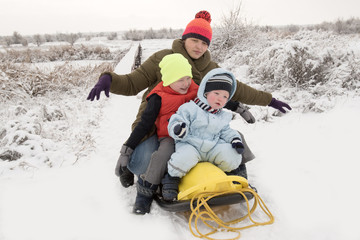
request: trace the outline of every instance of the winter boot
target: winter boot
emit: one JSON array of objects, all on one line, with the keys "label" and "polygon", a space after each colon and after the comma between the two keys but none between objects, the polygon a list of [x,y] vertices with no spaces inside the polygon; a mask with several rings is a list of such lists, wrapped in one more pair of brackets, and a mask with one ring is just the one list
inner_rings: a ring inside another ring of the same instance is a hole
[{"label": "winter boot", "polygon": [[247,174],[247,170],[245,164],[240,164],[239,167],[229,172],[226,172],[227,175],[232,175],[244,177],[246,179],[248,178]]},{"label": "winter boot", "polygon": [[126,188],[134,184],[134,175],[126,166],[124,167],[121,166],[119,170],[120,180],[122,186]]},{"label": "winter boot", "polygon": [[148,182],[139,177],[137,184],[137,193],[135,203],[133,209],[133,213],[139,215],[143,215],[150,212],[151,204],[153,200],[154,195],[159,185],[155,185]]},{"label": "winter boot", "polygon": [[178,186],[180,182],[180,178],[178,177],[171,177],[167,172],[161,182],[162,184],[162,195],[165,201],[175,201],[177,200],[178,190]]}]

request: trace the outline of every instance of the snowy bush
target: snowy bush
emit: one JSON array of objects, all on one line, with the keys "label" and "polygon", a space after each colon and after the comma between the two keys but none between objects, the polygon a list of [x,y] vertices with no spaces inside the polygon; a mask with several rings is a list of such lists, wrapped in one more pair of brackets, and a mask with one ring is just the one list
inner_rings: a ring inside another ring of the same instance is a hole
[{"label": "snowy bush", "polygon": [[[55,145],[53,141],[49,139],[45,139],[41,137],[42,127],[40,119],[36,117],[37,116],[30,111],[23,114],[18,114],[16,120],[11,120],[7,122],[1,130],[1,141],[0,145],[3,150],[0,154],[0,158],[3,160],[13,161],[19,159],[24,156],[27,160],[27,164],[34,166],[39,166],[43,164],[51,166],[52,164],[49,159],[49,157],[44,153],[47,151],[55,151],[56,149]],[[16,115],[16,112],[13,113]]]},{"label": "snowy bush", "polygon": [[[302,30],[295,33],[284,36],[279,35],[259,33],[252,35],[252,44],[243,44],[250,41],[241,39],[238,44],[229,49],[221,65],[236,73],[241,69],[246,69],[246,73],[240,80],[260,90],[272,92],[275,97],[285,100],[292,106],[299,111],[305,112],[309,111],[322,112],[332,108],[337,97],[345,95],[352,96],[359,95],[360,77],[359,62],[360,64],[359,35],[336,35],[330,32]],[[264,113],[257,113],[264,120],[269,119],[269,115],[276,113],[263,109]],[[261,111],[256,107],[252,107],[252,111],[257,112]],[[214,48],[215,52],[220,50]],[[221,38],[221,34],[216,36]]]},{"label": "snowy bush", "polygon": [[308,45],[299,41],[288,41],[284,43],[277,44],[265,49],[258,57],[254,59],[251,65],[253,66],[250,71],[256,76],[258,76],[260,81],[270,81],[278,86],[296,87],[305,88],[316,85],[318,83],[324,80],[324,71],[321,59]]},{"label": "snowy bush", "polygon": [[336,83],[343,88],[349,90],[358,90],[360,87],[360,68],[359,70],[360,62],[360,58],[353,53],[355,52],[346,52],[334,59],[334,66],[333,71],[329,71],[328,78],[329,82]]},{"label": "snowy bush", "polygon": [[[5,108],[0,110],[1,117],[0,140],[0,164],[1,174],[10,174],[12,170],[18,169],[31,170],[46,167],[58,167],[75,163],[83,156],[88,154],[94,147],[93,140],[91,132],[98,126],[97,120],[101,111],[102,103],[97,105],[83,105],[87,95],[81,87],[75,90],[58,94],[46,93],[44,97],[27,98],[26,101],[16,100],[8,101],[1,103]],[[94,112],[92,108],[100,108]]]},{"label": "snowy bush", "polygon": [[[84,64],[78,65],[73,62],[68,62],[53,64],[47,64],[38,65],[26,63],[16,63],[3,60],[0,64],[0,100],[1,106],[0,113],[2,117],[0,121],[0,174],[9,175],[12,170],[19,169],[31,170],[46,167],[56,167],[76,163],[80,158],[89,154],[93,147],[93,140],[91,132],[98,126],[97,120],[101,111],[102,103],[95,105],[83,105],[88,93],[87,91],[97,80],[100,74],[105,71],[112,71],[117,62],[105,62],[97,64]],[[86,57],[92,55],[102,57],[102,48],[94,48],[90,55],[85,50],[75,54],[85,53]],[[54,52],[48,55],[55,55],[64,48],[51,48]],[[39,61],[41,55],[34,54]],[[100,108],[91,114],[93,108]]]}]

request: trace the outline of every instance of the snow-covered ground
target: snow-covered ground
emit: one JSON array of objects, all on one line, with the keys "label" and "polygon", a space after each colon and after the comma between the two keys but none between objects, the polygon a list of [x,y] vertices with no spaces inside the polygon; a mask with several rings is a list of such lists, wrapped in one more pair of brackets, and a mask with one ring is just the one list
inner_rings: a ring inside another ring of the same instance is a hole
[{"label": "snow-covered ground", "polygon": [[[291,112],[280,117],[274,117],[269,121],[260,120],[253,124],[247,124],[238,116],[232,123],[232,127],[243,132],[257,158],[248,164],[249,180],[257,189],[275,218],[274,224],[241,231],[242,239],[293,239],[360,240],[360,230],[358,226],[360,210],[360,193],[357,186],[360,181],[357,142],[360,131],[360,98],[336,97],[335,107],[323,113],[305,113],[295,108]],[[88,155],[81,158],[74,164],[65,164],[61,167],[48,168],[44,167],[24,174],[22,169],[14,169],[15,173],[0,176],[0,240],[97,240],[102,239],[111,240],[128,238],[135,239],[172,239],[176,240],[195,239],[188,230],[187,215],[167,212],[153,204],[151,213],[144,216],[137,216],[131,213],[136,191],[135,186],[124,190],[114,173],[114,169],[121,145],[130,134],[130,126],[134,119],[140,102],[139,96],[129,97],[113,95],[108,99],[102,94],[100,101],[88,102],[85,98],[89,89],[84,89],[84,110],[88,111],[89,119],[98,121],[93,134],[95,150]],[[142,41],[144,55],[148,56],[154,51],[171,46],[171,41],[160,41]],[[116,73],[129,73],[133,59],[134,46],[116,68]],[[236,206],[223,207],[225,217],[236,218]],[[216,236],[221,239],[233,236],[229,233],[220,233]],[[95,111],[101,111],[101,115],[97,119]],[[66,156],[68,152],[60,152]],[[82,117],[87,118],[83,112]]]}]

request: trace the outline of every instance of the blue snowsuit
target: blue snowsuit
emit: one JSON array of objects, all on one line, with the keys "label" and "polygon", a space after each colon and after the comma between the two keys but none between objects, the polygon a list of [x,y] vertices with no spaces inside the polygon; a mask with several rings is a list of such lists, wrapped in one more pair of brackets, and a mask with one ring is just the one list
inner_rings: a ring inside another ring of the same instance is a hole
[{"label": "blue snowsuit", "polygon": [[[235,130],[231,129],[229,124],[232,119],[232,113],[221,109],[216,113],[209,112],[193,101],[191,101],[180,106],[177,112],[171,116],[168,126],[169,135],[175,140],[175,151],[172,155],[168,163],[168,172],[171,177],[182,177],[200,161],[207,161],[212,163],[224,171],[228,172],[237,168],[240,164],[242,160],[242,155],[237,153],[237,151],[232,147],[231,142],[235,137],[241,139],[240,134]],[[233,81],[232,88],[229,99],[232,97],[236,89],[236,79],[232,73],[220,68],[216,68],[207,73],[201,82],[198,90],[197,97],[200,101],[208,106],[207,100],[204,96],[205,86],[209,78],[217,74],[221,74],[225,73],[230,75]],[[183,139],[174,134],[174,127],[182,123],[186,123],[186,132]]]}]

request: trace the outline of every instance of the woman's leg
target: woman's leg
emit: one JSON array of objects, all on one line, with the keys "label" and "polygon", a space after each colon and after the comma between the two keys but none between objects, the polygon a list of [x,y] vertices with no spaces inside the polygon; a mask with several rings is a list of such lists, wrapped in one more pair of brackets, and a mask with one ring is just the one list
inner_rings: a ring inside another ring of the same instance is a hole
[{"label": "woman's leg", "polygon": [[131,172],[138,176],[144,173],[145,173],[150,161],[151,157],[152,154],[158,149],[159,145],[158,139],[156,134],[155,134],[144,141],[137,146],[132,154],[128,167]]}]

